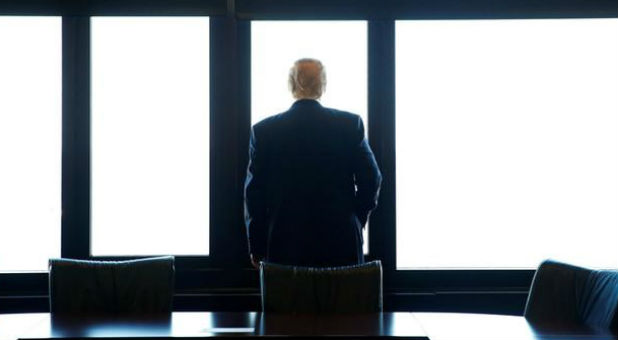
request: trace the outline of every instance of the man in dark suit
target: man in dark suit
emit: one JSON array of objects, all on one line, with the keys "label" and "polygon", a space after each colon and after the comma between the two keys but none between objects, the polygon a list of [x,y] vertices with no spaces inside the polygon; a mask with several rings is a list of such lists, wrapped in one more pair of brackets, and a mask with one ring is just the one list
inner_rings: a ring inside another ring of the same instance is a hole
[{"label": "man in dark suit", "polygon": [[381,180],[381,175],[372,152],[366,140],[362,119],[357,115],[324,107],[317,101],[321,96],[326,84],[325,70],[320,61],[312,59],[300,59],[290,69],[289,86],[296,101],[288,111],[265,119],[252,128],[249,149],[250,158],[245,185],[245,216],[251,260],[256,268],[260,260],[291,265],[325,267],[363,263],[362,231],[371,211],[376,207]]}]

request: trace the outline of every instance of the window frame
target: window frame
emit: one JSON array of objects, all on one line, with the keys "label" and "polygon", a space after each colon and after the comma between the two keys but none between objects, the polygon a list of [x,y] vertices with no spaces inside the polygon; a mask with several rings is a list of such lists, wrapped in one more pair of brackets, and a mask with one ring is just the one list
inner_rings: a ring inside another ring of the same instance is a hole
[{"label": "window frame", "polygon": [[[69,39],[63,40],[70,56],[65,58],[68,65],[67,94],[77,94],[67,99],[67,133],[72,129],[73,134],[67,138],[67,153],[63,160],[67,162],[67,189],[62,191],[67,193],[66,206],[63,201],[67,218],[65,223],[63,214],[63,231],[62,256],[83,259],[116,261],[139,258],[144,256],[92,256],[91,251],[91,220],[90,216],[91,186],[91,109],[90,105],[91,35],[90,27],[92,17],[100,15],[89,15],[85,16],[63,16],[63,22],[67,23],[66,32]],[[213,88],[228,86],[225,82],[227,78],[216,65],[227,57],[221,54],[227,49],[220,43],[215,49],[212,43],[217,29],[221,29],[222,22],[214,17],[210,16],[210,33],[208,38],[211,42],[210,59],[210,85],[211,89],[210,110],[210,211],[210,254],[205,256],[176,256],[176,269],[182,271],[209,268],[223,268],[232,264],[229,260],[219,255],[230,249],[219,242],[214,242],[214,239],[225,239],[228,232],[224,226],[229,222],[224,215],[225,207],[224,203],[230,199],[226,193],[225,187],[234,181],[227,171],[220,169],[230,164],[216,161],[232,151],[221,149],[233,142],[232,137],[227,134],[216,132],[230,130],[229,122],[214,112],[219,112],[224,105],[221,96],[213,97]]]},{"label": "window frame", "polygon": [[[251,122],[250,113],[251,20],[368,20],[368,110],[369,140],[384,177],[378,209],[371,216],[369,260],[381,258],[384,268],[385,296],[408,296],[414,299],[443,294],[506,294],[516,294],[519,300],[525,298],[534,270],[397,270],[395,266],[396,225],[395,116],[395,20],[470,19],[609,18],[618,18],[617,0],[541,0],[510,0],[498,2],[490,0],[469,0],[464,3],[450,0],[424,1],[386,0],[382,1],[362,0],[182,0],[90,0],[78,2],[65,0],[10,0],[0,2],[0,15],[62,15],[62,212],[61,253],[63,257],[90,259],[120,260],[132,257],[93,257],[89,255],[90,243],[90,16],[210,16],[210,136],[211,194],[210,257],[176,257],[177,295],[202,295],[235,292],[256,298],[258,279],[248,260],[244,228],[242,194],[247,161],[247,147]],[[32,273],[0,274],[0,301],[22,301],[1,309],[22,310],[40,310],[47,297],[47,274],[43,272]]]}]

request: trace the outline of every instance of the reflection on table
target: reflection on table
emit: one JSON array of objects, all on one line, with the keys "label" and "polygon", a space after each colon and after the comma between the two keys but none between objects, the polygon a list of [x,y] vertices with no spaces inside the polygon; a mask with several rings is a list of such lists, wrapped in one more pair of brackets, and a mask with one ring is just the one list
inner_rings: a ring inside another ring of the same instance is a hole
[{"label": "reflection on table", "polygon": [[302,315],[266,314],[251,312],[176,312],[169,316],[159,317],[131,317],[113,318],[73,316],[51,316],[47,313],[0,314],[0,339],[51,339],[74,338],[179,338],[255,336],[259,337],[300,336],[316,336],[356,337],[363,336],[402,337],[413,339],[452,340],[536,340],[545,339],[562,340],[571,339],[618,340],[618,336],[610,332],[564,326],[553,326],[531,325],[522,317],[498,315],[452,313],[408,313],[404,312],[346,315]]}]

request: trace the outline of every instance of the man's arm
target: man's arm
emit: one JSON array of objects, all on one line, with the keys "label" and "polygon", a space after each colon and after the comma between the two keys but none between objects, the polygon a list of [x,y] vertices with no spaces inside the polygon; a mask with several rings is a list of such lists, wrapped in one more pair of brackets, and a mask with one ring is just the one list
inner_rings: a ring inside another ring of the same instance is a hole
[{"label": "man's arm", "polygon": [[245,223],[247,230],[248,243],[251,260],[254,265],[264,258],[266,252],[267,234],[267,212],[265,192],[265,174],[263,170],[264,166],[263,151],[258,146],[258,142],[256,138],[254,128],[252,128],[249,146],[249,161],[245,183],[244,191]]},{"label": "man's arm", "polygon": [[370,212],[377,207],[378,198],[382,177],[373,153],[365,137],[364,124],[359,116],[357,127],[355,133],[354,170],[355,177],[356,191],[355,212],[363,227],[367,222]]}]

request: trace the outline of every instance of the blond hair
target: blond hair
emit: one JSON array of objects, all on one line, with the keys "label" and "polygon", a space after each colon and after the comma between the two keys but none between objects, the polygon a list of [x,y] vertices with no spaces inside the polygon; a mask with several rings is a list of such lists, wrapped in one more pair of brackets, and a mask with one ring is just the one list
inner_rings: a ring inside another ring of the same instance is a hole
[{"label": "blond hair", "polygon": [[319,99],[325,90],[326,84],[326,73],[323,65],[319,60],[310,58],[304,58],[296,61],[290,69],[288,82],[289,88],[295,99]]}]

